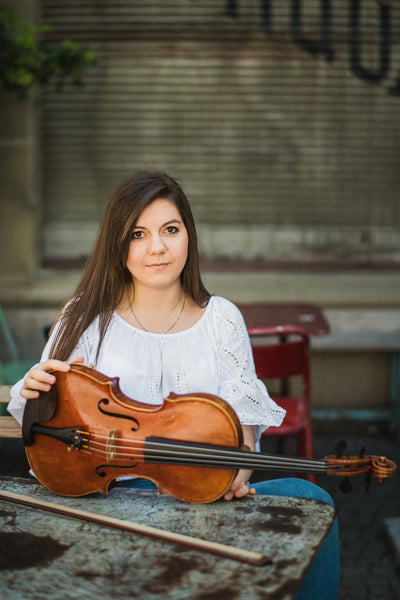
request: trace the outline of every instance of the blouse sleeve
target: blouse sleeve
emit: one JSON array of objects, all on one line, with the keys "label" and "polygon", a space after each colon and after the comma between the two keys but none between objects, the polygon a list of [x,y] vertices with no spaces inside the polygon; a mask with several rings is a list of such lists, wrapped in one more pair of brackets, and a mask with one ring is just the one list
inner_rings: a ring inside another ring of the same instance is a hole
[{"label": "blouse sleeve", "polygon": [[[26,375],[11,388],[11,399],[7,408],[10,413],[18,422],[22,424],[23,415],[26,401],[21,395],[20,392],[23,386]],[[90,357],[92,353],[93,341],[94,336],[92,330],[96,328],[96,326],[94,322],[83,335],[79,341],[77,346],[71,354],[68,360],[71,361],[79,356],[84,356],[84,363],[87,364],[91,362]],[[43,350],[40,361],[42,362],[48,359],[50,352],[57,330],[57,325],[56,325]]]},{"label": "blouse sleeve", "polygon": [[218,317],[220,336],[220,365],[221,381],[220,396],[226,400],[235,410],[241,423],[254,426],[255,438],[257,442],[263,431],[271,426],[279,426],[282,422],[286,412],[271,399],[263,382],[257,378],[250,341],[244,320],[236,306],[226,300]]}]

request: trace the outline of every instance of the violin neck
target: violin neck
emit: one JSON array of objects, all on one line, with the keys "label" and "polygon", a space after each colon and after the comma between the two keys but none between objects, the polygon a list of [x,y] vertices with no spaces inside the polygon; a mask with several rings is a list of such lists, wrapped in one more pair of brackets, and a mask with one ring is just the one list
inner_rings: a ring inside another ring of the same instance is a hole
[{"label": "violin neck", "polygon": [[190,443],[160,438],[148,437],[145,442],[144,449],[144,462],[154,463],[224,468],[277,471],[321,474],[325,474],[327,469],[327,463],[323,460],[308,459],[287,457],[273,454],[266,454],[221,446]]}]

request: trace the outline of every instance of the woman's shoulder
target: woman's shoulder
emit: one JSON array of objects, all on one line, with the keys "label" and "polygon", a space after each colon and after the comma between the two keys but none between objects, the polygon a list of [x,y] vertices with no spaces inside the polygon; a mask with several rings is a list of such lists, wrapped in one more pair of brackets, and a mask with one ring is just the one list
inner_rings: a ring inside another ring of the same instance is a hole
[{"label": "woman's shoulder", "polygon": [[229,320],[230,319],[236,322],[237,321],[243,322],[243,318],[242,314],[237,306],[233,302],[228,299],[224,297],[218,296],[212,296],[210,299],[210,309],[214,312],[218,314],[218,316]]},{"label": "woman's shoulder", "polygon": [[210,303],[211,303],[220,309],[223,310],[235,312],[241,313],[240,312],[237,306],[230,300],[225,297],[212,295],[210,298]]}]

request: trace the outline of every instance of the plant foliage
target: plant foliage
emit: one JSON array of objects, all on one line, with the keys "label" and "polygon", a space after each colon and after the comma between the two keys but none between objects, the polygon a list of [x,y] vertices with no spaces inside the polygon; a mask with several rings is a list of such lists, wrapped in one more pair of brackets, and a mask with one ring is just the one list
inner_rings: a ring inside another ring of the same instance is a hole
[{"label": "plant foliage", "polygon": [[65,83],[69,82],[75,85],[81,85],[83,76],[89,68],[95,64],[96,60],[91,47],[80,47],[74,41],[64,40],[56,44],[50,44],[43,39],[43,34],[50,32],[50,27],[46,25],[37,26],[16,16],[12,9],[0,10],[0,92],[9,92],[14,93],[21,97],[26,97],[28,90],[35,84],[43,86],[51,82],[55,87],[57,91],[61,91]]}]

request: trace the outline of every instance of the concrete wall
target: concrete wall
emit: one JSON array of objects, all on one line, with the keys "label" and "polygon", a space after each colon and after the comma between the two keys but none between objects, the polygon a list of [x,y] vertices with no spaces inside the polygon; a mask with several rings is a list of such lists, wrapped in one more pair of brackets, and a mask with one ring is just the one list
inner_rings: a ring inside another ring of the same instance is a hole
[{"label": "concrete wall", "polygon": [[[29,99],[23,100],[4,94],[0,94],[0,121],[1,125],[0,142],[0,276],[0,285],[5,286],[8,279],[17,277],[29,281],[37,270],[39,258],[41,203],[40,183],[41,175],[40,134],[38,127],[41,112],[33,103],[34,94],[30,94]],[[26,0],[14,0],[12,4],[20,17],[35,20],[38,15],[38,2]]]}]

